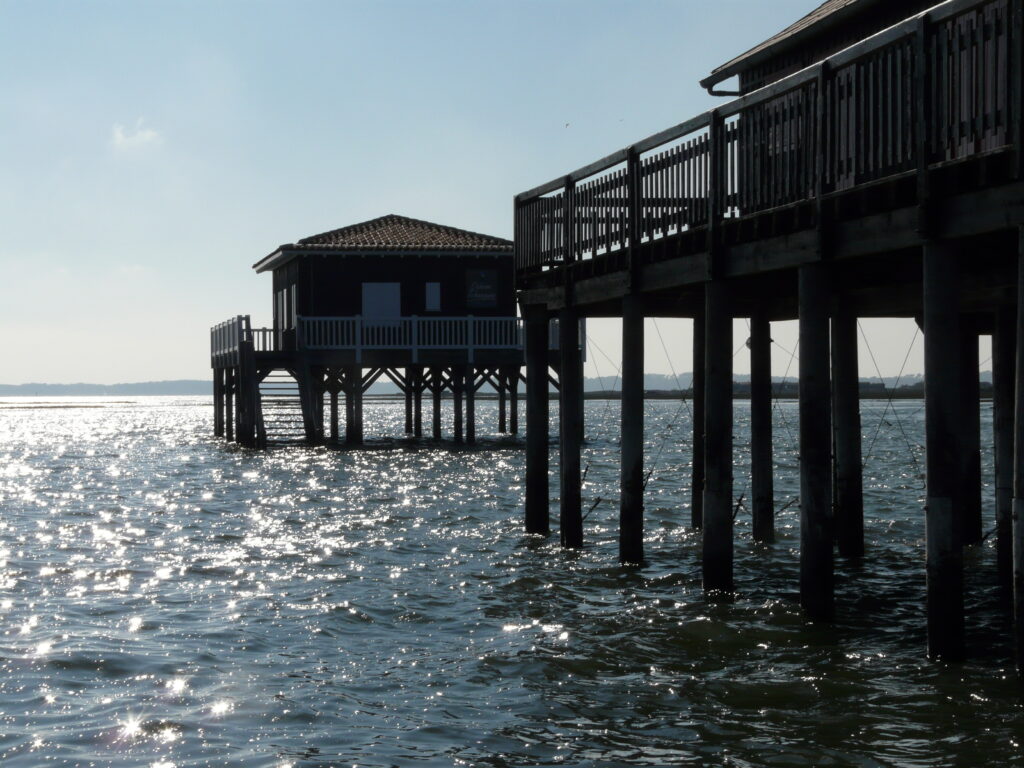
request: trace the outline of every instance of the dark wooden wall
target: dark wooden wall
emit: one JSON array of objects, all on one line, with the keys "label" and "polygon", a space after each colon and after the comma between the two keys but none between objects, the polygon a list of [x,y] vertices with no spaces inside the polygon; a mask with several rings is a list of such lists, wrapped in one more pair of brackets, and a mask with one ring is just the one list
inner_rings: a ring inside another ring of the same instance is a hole
[{"label": "dark wooden wall", "polygon": [[[362,283],[367,282],[401,282],[401,312],[403,316],[515,316],[514,260],[511,254],[468,254],[464,253],[419,255],[407,254],[302,255],[274,271],[275,327],[290,328],[290,305],[285,303],[283,319],[279,316],[282,311],[277,296],[282,288],[290,297],[290,286],[296,284],[296,315],[312,317],[362,315]],[[493,305],[472,304],[468,299],[468,283],[474,271],[493,270],[496,287],[496,296]],[[430,282],[441,283],[441,311],[426,312],[426,284]]]}]

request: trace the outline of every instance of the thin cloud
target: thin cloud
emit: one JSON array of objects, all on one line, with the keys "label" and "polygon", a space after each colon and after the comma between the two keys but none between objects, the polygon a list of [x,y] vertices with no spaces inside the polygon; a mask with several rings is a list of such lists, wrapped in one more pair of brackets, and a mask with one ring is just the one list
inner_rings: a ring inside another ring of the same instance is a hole
[{"label": "thin cloud", "polygon": [[160,132],[144,125],[144,119],[139,117],[134,128],[127,128],[119,123],[115,123],[112,129],[111,144],[115,149],[126,150],[132,150],[147,147],[162,145],[163,138]]}]

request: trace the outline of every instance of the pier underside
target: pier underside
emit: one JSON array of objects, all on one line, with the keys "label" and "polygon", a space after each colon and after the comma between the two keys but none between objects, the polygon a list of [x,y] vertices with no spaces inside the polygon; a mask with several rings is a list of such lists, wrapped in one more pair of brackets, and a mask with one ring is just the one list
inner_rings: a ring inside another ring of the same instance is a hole
[{"label": "pier underside", "polygon": [[[423,437],[424,396],[432,406],[428,435],[438,440],[444,436],[440,406],[445,397],[453,400],[453,422],[449,431],[454,442],[475,442],[477,425],[474,403],[482,389],[499,401],[497,432],[518,434],[518,405],[522,360],[522,350],[500,350],[476,355],[469,361],[465,352],[443,351],[413,354],[403,350],[306,350],[255,352],[249,342],[242,341],[236,354],[223,356],[214,362],[215,434],[251,447],[263,447],[276,442],[300,442],[310,445],[333,444],[360,445],[363,441],[363,399],[377,381],[390,381],[405,404],[405,437]],[[548,380],[557,385],[557,378],[549,371]]]}]

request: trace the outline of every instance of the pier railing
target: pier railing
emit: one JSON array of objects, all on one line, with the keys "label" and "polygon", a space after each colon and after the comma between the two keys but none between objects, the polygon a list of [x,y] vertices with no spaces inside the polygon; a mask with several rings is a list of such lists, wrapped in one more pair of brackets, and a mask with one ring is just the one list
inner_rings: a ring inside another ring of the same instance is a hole
[{"label": "pier railing", "polygon": [[[515,317],[404,317],[392,319],[353,317],[300,317],[298,319],[297,347],[310,350],[362,350],[403,349],[411,351],[415,357],[418,350],[464,350],[523,349],[524,340],[522,320]],[[215,366],[236,364],[241,343],[251,344],[254,352],[288,352],[295,346],[285,342],[285,332],[271,328],[252,328],[249,316],[238,315],[211,328],[211,357]],[[549,327],[549,349],[558,350],[558,320],[552,320]],[[581,338],[585,338],[585,327],[581,320]]]},{"label": "pier railing", "polygon": [[404,317],[391,319],[355,317],[299,317],[299,345],[307,349],[409,349],[415,351],[421,349],[517,349],[522,347],[522,332],[521,321],[514,317],[481,318],[467,317]]},{"label": "pier railing", "polygon": [[1021,0],[949,0],[787,78],[664,131],[516,197],[515,252],[517,270],[534,270],[597,256],[684,231],[829,195],[872,182],[1021,142]]}]

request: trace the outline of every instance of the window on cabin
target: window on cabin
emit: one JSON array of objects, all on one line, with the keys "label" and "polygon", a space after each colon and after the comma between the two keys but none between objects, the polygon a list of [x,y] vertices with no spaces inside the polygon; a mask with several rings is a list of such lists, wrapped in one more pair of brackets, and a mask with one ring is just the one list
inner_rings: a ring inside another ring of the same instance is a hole
[{"label": "window on cabin", "polygon": [[427,282],[425,285],[425,312],[441,312],[441,283],[437,282]]}]

